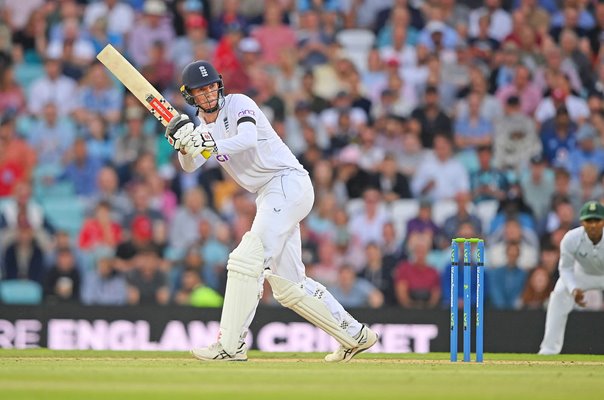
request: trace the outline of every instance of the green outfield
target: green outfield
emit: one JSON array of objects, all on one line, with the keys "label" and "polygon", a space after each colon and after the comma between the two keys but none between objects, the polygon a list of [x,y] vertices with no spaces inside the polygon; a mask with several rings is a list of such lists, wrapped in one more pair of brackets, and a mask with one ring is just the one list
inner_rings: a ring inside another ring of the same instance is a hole
[{"label": "green outfield", "polygon": [[485,364],[449,363],[447,354],[363,354],[348,364],[326,364],[321,361],[324,354],[310,353],[272,353],[250,352],[250,361],[234,363],[205,363],[194,360],[185,352],[117,352],[95,351],[54,351],[37,349],[33,350],[0,350],[0,397],[4,400],[31,399],[91,399],[258,399],[403,399],[568,399],[577,397],[582,400],[602,398],[604,391],[604,356],[570,355],[551,357],[522,354],[485,354]]}]

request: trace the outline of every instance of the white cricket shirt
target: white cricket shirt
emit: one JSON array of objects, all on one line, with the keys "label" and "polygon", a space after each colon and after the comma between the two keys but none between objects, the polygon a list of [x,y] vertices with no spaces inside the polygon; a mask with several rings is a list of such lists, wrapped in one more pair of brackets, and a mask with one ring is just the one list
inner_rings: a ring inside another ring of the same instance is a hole
[{"label": "white cricket shirt", "polygon": [[565,234],[560,244],[561,252],[559,266],[560,276],[571,293],[577,287],[574,275],[574,269],[577,268],[588,275],[604,275],[604,236],[598,244],[594,245],[587,235],[584,228],[582,226],[571,230]]},{"label": "white cricket shirt", "polygon": [[[197,132],[210,132],[216,142],[218,154],[215,155],[216,159],[231,177],[240,185],[247,190],[254,193],[276,176],[285,174],[292,170],[307,173],[300,163],[274,130],[267,118],[253,100],[242,94],[233,94],[225,96],[225,104],[219,112],[215,123],[206,124],[201,118],[201,124],[195,128]],[[205,158],[200,155],[195,156],[179,154],[179,160],[184,170],[190,172],[198,168],[206,162]]]}]

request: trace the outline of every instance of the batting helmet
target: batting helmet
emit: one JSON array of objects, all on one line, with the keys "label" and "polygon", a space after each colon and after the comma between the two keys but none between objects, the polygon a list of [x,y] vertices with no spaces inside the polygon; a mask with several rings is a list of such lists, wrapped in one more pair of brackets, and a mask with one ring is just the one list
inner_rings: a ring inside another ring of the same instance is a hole
[{"label": "batting helmet", "polygon": [[[187,103],[202,109],[205,113],[211,113],[216,111],[221,108],[224,102],[224,84],[221,76],[210,62],[204,60],[200,60],[188,64],[184,69],[182,75],[182,85],[180,90]],[[218,83],[218,100],[216,105],[210,109],[203,109],[195,102],[195,98],[191,93],[191,89],[199,88],[213,84],[214,83]]]}]

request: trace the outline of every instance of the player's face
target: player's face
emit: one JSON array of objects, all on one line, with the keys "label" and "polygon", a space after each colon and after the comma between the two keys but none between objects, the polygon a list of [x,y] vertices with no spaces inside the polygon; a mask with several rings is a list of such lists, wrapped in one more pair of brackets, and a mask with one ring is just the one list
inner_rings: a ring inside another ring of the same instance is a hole
[{"label": "player's face", "polygon": [[203,110],[207,109],[211,109],[216,106],[218,101],[219,91],[219,83],[212,83],[212,84],[205,86],[199,88],[191,89],[191,93],[195,100],[196,104],[202,108]]},{"label": "player's face", "polygon": [[587,234],[590,239],[599,239],[602,235],[604,227],[604,219],[588,219],[581,222]]}]

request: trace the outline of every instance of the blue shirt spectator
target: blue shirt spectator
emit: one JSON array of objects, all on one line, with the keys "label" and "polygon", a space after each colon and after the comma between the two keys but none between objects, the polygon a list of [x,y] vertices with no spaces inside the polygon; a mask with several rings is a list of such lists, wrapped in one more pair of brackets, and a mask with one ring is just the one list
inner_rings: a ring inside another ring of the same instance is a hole
[{"label": "blue shirt spectator", "polygon": [[74,126],[70,118],[58,116],[57,105],[53,102],[49,102],[44,105],[43,110],[42,117],[33,123],[30,131],[27,136],[27,140],[30,145],[37,150],[38,160],[39,164],[45,166],[60,166],[65,155],[73,144],[76,135]]},{"label": "blue shirt spectator", "polygon": [[578,129],[576,137],[577,143],[577,147],[570,152],[566,168],[570,171],[573,178],[578,178],[584,165],[588,164],[592,164],[596,166],[600,175],[604,170],[604,150],[596,145],[597,134],[595,129],[590,123],[585,123]]},{"label": "blue shirt spectator", "polygon": [[419,34],[418,43],[427,47],[430,51],[434,51],[437,47],[441,46],[447,49],[454,49],[459,41],[458,35],[456,31],[441,21],[430,21]]},{"label": "blue shirt spectator", "polygon": [[60,177],[61,180],[67,180],[73,183],[76,195],[88,197],[93,195],[97,190],[97,176],[102,167],[101,161],[95,158],[89,156],[85,140],[79,137],[75,142],[73,148],[73,159],[66,167],[63,173]]},{"label": "blue shirt spectator", "polygon": [[575,135],[576,127],[575,123],[570,120],[568,113],[565,108],[560,108],[557,112],[556,116],[545,121],[541,128],[540,135],[543,147],[543,155],[551,166],[564,166],[568,161],[569,153],[576,148],[576,139]]},{"label": "blue shirt spectator", "polygon": [[509,243],[506,248],[507,262],[506,266],[490,269],[486,272],[486,277],[489,287],[489,291],[488,296],[492,306],[498,309],[510,310],[519,308],[520,304],[520,299],[523,292],[527,274],[524,270],[519,268],[518,263],[520,252],[520,246],[515,243]]}]

